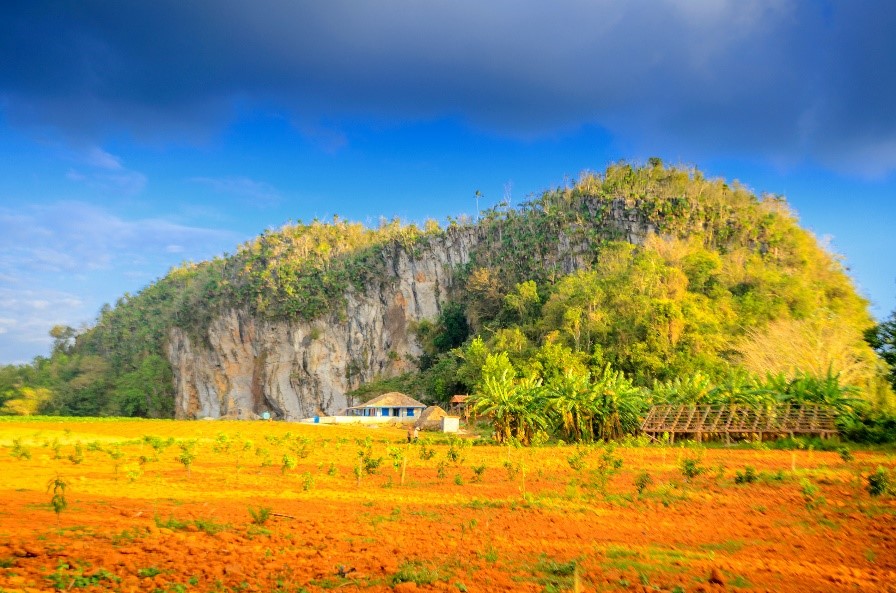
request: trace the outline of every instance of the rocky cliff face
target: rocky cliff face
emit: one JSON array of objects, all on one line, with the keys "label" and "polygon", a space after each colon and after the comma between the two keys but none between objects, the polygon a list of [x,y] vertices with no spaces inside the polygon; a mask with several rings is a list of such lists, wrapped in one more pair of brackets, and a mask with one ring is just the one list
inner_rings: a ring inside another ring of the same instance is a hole
[{"label": "rocky cliff face", "polygon": [[467,262],[476,239],[475,229],[449,233],[414,255],[396,246],[385,252],[387,276],[362,294],[350,293],[344,319],[336,316],[311,322],[274,321],[255,318],[245,309],[232,309],[212,322],[205,344],[198,344],[180,329],[174,328],[169,335],[168,354],[176,378],[176,417],[245,417],[267,410],[284,419],[298,419],[322,413],[332,414],[347,407],[346,392],[375,377],[394,375],[413,369],[413,359],[422,353],[409,327],[411,322],[437,317],[450,289],[456,267]]},{"label": "rocky cliff face", "polygon": [[[382,253],[387,263],[385,277],[362,293],[349,293],[346,314],[312,322],[267,320],[253,317],[246,308],[232,308],[214,320],[201,344],[178,328],[171,329],[166,350],[174,372],[176,391],[176,416],[180,418],[216,417],[247,418],[266,410],[283,419],[298,419],[321,414],[334,414],[348,405],[345,393],[378,376],[391,376],[414,369],[413,360],[422,353],[409,326],[413,322],[437,317],[449,294],[457,267],[467,263],[482,236],[480,228],[456,228],[412,254],[395,245]],[[638,244],[653,228],[620,201],[603,220],[608,231]],[[574,246],[561,237],[557,244],[564,267],[579,268],[578,251],[587,246]]]}]

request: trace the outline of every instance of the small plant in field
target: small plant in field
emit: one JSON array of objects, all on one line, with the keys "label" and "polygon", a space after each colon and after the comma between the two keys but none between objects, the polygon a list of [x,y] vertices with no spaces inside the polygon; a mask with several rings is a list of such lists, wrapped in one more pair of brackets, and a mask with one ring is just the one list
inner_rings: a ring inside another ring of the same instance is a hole
[{"label": "small plant in field", "polygon": [[437,472],[437,478],[441,480],[445,478],[446,476],[447,464],[444,460],[440,460],[437,464],[436,468]]},{"label": "small plant in field", "polygon": [[453,463],[459,464],[463,464],[465,460],[463,452],[469,445],[469,441],[452,436],[449,441],[449,447],[446,453],[447,459]]},{"label": "small plant in field", "polygon": [[162,571],[156,567],[148,567],[142,568],[137,570],[137,576],[141,578],[151,578],[156,576],[162,573]]},{"label": "small plant in field", "polygon": [[745,466],[743,472],[739,471],[739,470],[735,472],[735,476],[734,481],[737,484],[751,484],[757,481],[758,475],[753,467],[749,466]]},{"label": "small plant in field", "polygon": [[837,452],[842,460],[846,463],[852,462],[854,460],[854,456],[849,448],[845,446],[840,446],[842,447],[837,448]]},{"label": "small plant in field", "polygon": [[818,494],[819,488],[807,479],[803,478],[800,482],[801,493],[804,499],[805,505],[808,510],[813,510],[825,504],[825,500],[824,497]]},{"label": "small plant in field", "polygon": [[454,478],[454,483],[459,486],[463,486],[463,480],[461,475],[460,474],[456,474]]},{"label": "small plant in field", "polygon": [[235,448],[235,468],[237,479],[239,478],[239,474],[242,468],[242,460],[244,455],[253,449],[254,444],[253,441],[246,439],[240,445]]},{"label": "small plant in field", "polygon": [[181,451],[181,453],[177,456],[176,460],[184,466],[187,472],[188,478],[191,476],[191,467],[197,456],[195,449],[196,441],[184,441],[177,444]]},{"label": "small plant in field", "polygon": [[594,471],[594,484],[600,493],[605,493],[610,480],[619,470],[622,466],[623,462],[622,458],[615,454],[615,446],[611,444],[607,444],[602,447],[597,466]]},{"label": "small plant in field", "polygon": [[57,460],[62,459],[62,454],[61,452],[62,446],[58,439],[54,437],[54,440],[50,443],[49,447],[53,450],[54,454],[53,459]]},{"label": "small plant in field", "polygon": [[396,472],[400,471],[403,461],[405,455],[405,451],[403,447],[393,446],[387,448],[387,455],[391,460],[393,468]]},{"label": "small plant in field", "polygon": [[120,460],[123,456],[120,444],[114,444],[105,451],[109,456],[112,460],[115,474],[117,476],[119,468],[121,464]]},{"label": "small plant in field", "polygon": [[878,467],[876,471],[868,476],[867,481],[867,490],[871,496],[878,496],[896,493],[896,485],[889,473],[883,467]]},{"label": "small plant in field", "polygon": [[302,436],[296,438],[295,442],[292,447],[293,450],[300,459],[306,459],[310,454],[311,449],[310,448],[311,440],[307,437]]},{"label": "small plant in field", "polygon": [[543,554],[534,570],[544,576],[538,582],[544,586],[544,591],[570,591],[576,593],[580,593],[582,589],[581,582],[581,575],[577,560],[573,560],[566,562],[560,562],[547,558]]},{"label": "small plant in field", "polygon": [[157,461],[159,456],[170,446],[174,444],[174,440],[171,436],[167,439],[163,439],[157,436],[145,435],[142,438],[143,443],[150,445],[154,452],[154,457],[151,461]]},{"label": "small plant in field", "polygon": [[362,464],[364,472],[365,473],[370,475],[378,473],[378,469],[382,462],[382,457],[375,458],[370,455],[366,455],[362,457]]},{"label": "small plant in field", "polygon": [[435,456],[436,452],[434,448],[429,446],[428,440],[422,438],[419,442],[419,455],[420,459],[425,460],[430,460]]},{"label": "small plant in field", "polygon": [[86,449],[87,447],[87,451],[96,452],[102,452],[103,450],[102,446],[101,445],[98,441],[92,441],[87,444]]},{"label": "small plant in field", "polygon": [[482,552],[478,555],[487,562],[491,564],[495,564],[499,558],[499,552],[494,546],[490,545]]},{"label": "small plant in field", "polygon": [[126,465],[126,476],[129,482],[133,483],[142,476],[143,472],[140,466],[131,466],[130,468]]},{"label": "small plant in field", "polygon": [[289,470],[295,469],[297,466],[297,459],[293,456],[287,453],[283,455],[281,466],[281,474],[285,474]]},{"label": "small plant in field", "polygon": [[715,479],[717,482],[722,480],[725,476],[726,467],[723,462],[719,462],[716,466],[716,472]]},{"label": "small plant in field", "polygon": [[461,540],[465,537],[467,533],[472,533],[476,528],[479,522],[475,519],[471,519],[470,521],[463,521],[460,526],[461,526]]},{"label": "small plant in field", "polygon": [[314,479],[310,471],[303,474],[302,486],[304,491],[308,491],[313,487],[314,483]]},{"label": "small plant in field", "polygon": [[262,468],[271,466],[273,463],[269,450],[265,448],[259,447],[255,451],[256,457],[260,458],[260,465]]},{"label": "small plant in field", "polygon": [[373,457],[372,446],[372,439],[368,437],[363,441],[358,441],[361,446],[357,453],[358,459],[358,464],[354,469],[358,485],[360,485],[362,476],[376,474],[383,458],[381,457]]},{"label": "small plant in field", "polygon": [[329,476],[333,476],[337,475],[338,470],[334,462],[331,462],[329,468],[328,467],[327,473]]},{"label": "small plant in field", "polygon": [[472,480],[474,482],[481,482],[486,468],[485,464],[477,466],[473,466],[472,469],[474,476]]},{"label": "small plant in field", "polygon": [[222,453],[226,454],[229,453],[232,444],[230,439],[227,434],[223,433],[218,433],[215,439],[213,446],[213,451],[216,453]]},{"label": "small plant in field", "polygon": [[80,442],[76,442],[74,448],[74,452],[68,456],[69,461],[74,464],[80,464],[84,461],[83,447]]},{"label": "small plant in field", "polygon": [[680,468],[681,472],[685,477],[689,481],[695,478],[704,472],[705,468],[703,467],[699,458],[693,457],[686,457],[681,460]]},{"label": "small plant in field", "polygon": [[25,459],[31,459],[31,454],[30,450],[26,447],[21,444],[21,439],[13,439],[12,443],[13,443],[10,453],[11,456],[15,458],[20,460]]},{"label": "small plant in field", "polygon": [[642,495],[645,490],[652,484],[653,480],[649,473],[647,471],[643,471],[636,476],[634,484],[637,490],[638,496]]},{"label": "small plant in field", "polygon": [[163,519],[157,515],[154,517],[154,521],[157,527],[161,529],[169,529],[173,531],[186,529],[189,523],[185,521],[181,521],[169,515],[168,519]]},{"label": "small plant in field", "polygon": [[578,448],[574,454],[567,458],[567,461],[570,467],[577,472],[582,470],[585,466],[585,458],[588,453],[588,449],[584,448]]},{"label": "small plant in field", "polygon": [[503,466],[507,473],[508,481],[514,481],[521,470],[521,465],[518,463],[514,463],[509,460],[505,460]]},{"label": "small plant in field", "polygon": [[197,528],[209,535],[214,535],[226,530],[231,526],[225,523],[218,523],[211,519],[203,519],[199,518],[194,520],[193,523]]},{"label": "small plant in field", "polygon": [[269,507],[260,507],[257,509],[252,508],[254,507],[248,506],[248,511],[252,519],[252,523],[260,526],[265,524],[269,519],[271,515],[272,509]]},{"label": "small plant in field", "polygon": [[46,579],[52,583],[54,589],[67,591],[76,588],[100,587],[102,589],[110,589],[113,587],[101,585],[106,581],[113,583],[119,582],[120,578],[102,568],[93,574],[84,574],[84,569],[81,567],[73,567],[64,562],[60,562],[54,572],[46,576]]},{"label": "small plant in field", "polygon": [[429,585],[436,581],[444,579],[444,576],[437,570],[429,567],[418,561],[406,561],[399,566],[398,570],[391,579],[392,586],[406,582],[411,582],[419,586]]},{"label": "small plant in field", "polygon": [[47,488],[47,492],[53,491],[50,503],[56,515],[57,525],[58,527],[61,512],[67,508],[67,501],[65,497],[65,491],[68,484],[57,474],[56,478],[49,480]]}]

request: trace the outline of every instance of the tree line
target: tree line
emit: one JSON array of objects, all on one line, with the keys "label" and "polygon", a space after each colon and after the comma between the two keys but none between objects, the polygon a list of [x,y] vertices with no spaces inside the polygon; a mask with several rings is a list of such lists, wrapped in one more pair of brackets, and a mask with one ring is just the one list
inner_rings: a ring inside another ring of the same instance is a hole
[{"label": "tree line", "polygon": [[[229,254],[204,262],[182,264],[139,292],[102,309],[94,325],[82,331],[54,327],[54,350],[26,365],[0,368],[1,412],[170,417],[173,412],[173,386],[165,348],[171,328],[180,327],[198,343],[206,341],[211,320],[230,307],[269,319],[341,321],[347,295],[383,281],[391,258],[401,251],[411,256],[436,247],[448,232],[474,233],[476,239],[468,264],[455,270],[456,280],[438,319],[418,323],[414,329],[422,349],[415,372],[362,386],[357,397],[396,388],[429,401],[443,402],[456,393],[487,393],[484,375],[495,389],[536,393],[545,410],[545,393],[579,393],[585,384],[628,386],[647,404],[663,393],[740,394],[777,390],[776,398],[799,385],[833,385],[880,415],[893,408],[893,320],[877,325],[838,259],[800,227],[781,196],[758,196],[736,183],[706,178],[694,168],[670,167],[653,158],[645,166],[617,163],[512,208],[505,202],[483,212],[478,221],[451,220],[444,229],[432,220],[420,227],[383,220],[375,229],[342,220],[298,222],[268,231]],[[544,424],[563,437],[572,429],[599,439],[616,424],[564,424],[558,410]],[[491,375],[487,365],[490,356],[507,356],[507,374]],[[624,226],[632,221],[651,231],[631,240]]]}]

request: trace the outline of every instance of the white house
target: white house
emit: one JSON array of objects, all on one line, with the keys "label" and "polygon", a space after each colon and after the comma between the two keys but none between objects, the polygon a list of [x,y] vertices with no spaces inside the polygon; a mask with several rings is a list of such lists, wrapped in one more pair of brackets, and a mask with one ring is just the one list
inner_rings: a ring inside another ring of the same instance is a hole
[{"label": "white house", "polygon": [[347,408],[346,415],[354,417],[376,418],[385,420],[404,421],[414,421],[426,407],[426,405],[406,395],[396,392],[390,392],[374,398],[364,404]]}]

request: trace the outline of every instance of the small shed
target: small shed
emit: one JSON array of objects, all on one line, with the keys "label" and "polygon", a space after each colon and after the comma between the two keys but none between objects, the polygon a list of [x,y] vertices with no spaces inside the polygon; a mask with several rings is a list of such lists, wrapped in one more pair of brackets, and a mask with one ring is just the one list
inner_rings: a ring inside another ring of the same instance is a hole
[{"label": "small shed", "polygon": [[442,432],[447,433],[457,433],[459,430],[459,418],[456,416],[446,416],[442,418]]},{"label": "small shed", "polygon": [[416,428],[424,430],[442,430],[442,419],[449,415],[439,406],[430,406],[425,409],[415,423]]},{"label": "small shed", "polygon": [[466,420],[469,420],[471,409],[470,395],[457,394],[459,395],[453,395],[449,403],[449,412],[455,416],[462,417]]},{"label": "small shed", "polygon": [[347,408],[346,414],[352,416],[386,418],[393,419],[397,421],[414,421],[426,407],[426,405],[404,394],[397,392],[390,392],[374,398],[364,404]]}]

